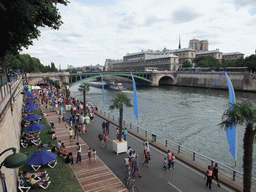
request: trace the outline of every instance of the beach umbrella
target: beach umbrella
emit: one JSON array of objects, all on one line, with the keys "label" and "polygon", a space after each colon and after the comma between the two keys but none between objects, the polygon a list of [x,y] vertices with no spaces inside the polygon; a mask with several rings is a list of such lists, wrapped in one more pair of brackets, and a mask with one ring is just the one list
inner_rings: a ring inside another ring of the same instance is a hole
[{"label": "beach umbrella", "polygon": [[23,118],[23,120],[27,120],[31,121],[32,120],[36,120],[41,118],[41,115],[39,115],[31,114]]},{"label": "beach umbrella", "polygon": [[30,107],[34,107],[38,105],[30,103],[28,104],[27,104],[24,106],[25,108]]},{"label": "beach umbrella", "polygon": [[43,129],[45,126],[41,124],[37,123],[33,123],[31,124],[24,128],[26,129],[23,130],[33,132]]},{"label": "beach umbrella", "polygon": [[31,99],[28,99],[23,102],[25,103],[34,103],[35,101]]},{"label": "beach umbrella", "polygon": [[34,94],[29,91],[26,91],[26,96],[29,97],[36,97]]},{"label": "beach umbrella", "polygon": [[40,108],[30,107],[23,110],[25,111],[29,111],[38,110]]},{"label": "beach umbrella", "polygon": [[31,156],[27,162],[28,165],[43,165],[55,160],[57,155],[51,152],[51,151],[40,150],[35,152],[34,152]]}]

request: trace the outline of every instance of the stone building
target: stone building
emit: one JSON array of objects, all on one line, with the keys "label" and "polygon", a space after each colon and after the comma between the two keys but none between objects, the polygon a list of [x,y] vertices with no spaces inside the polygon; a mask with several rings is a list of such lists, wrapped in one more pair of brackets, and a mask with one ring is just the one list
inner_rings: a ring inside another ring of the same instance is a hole
[{"label": "stone building", "polygon": [[239,52],[232,52],[228,53],[223,53],[222,56],[223,60],[236,60],[242,58],[240,57],[244,58],[244,54]]},{"label": "stone building", "polygon": [[218,50],[220,49],[216,49],[216,50],[207,51],[203,52],[197,52],[196,54],[196,58],[204,56],[210,56],[220,61],[222,60],[222,55],[223,53]]},{"label": "stone building", "polygon": [[195,39],[190,40],[189,43],[189,48],[196,50],[196,52],[205,51],[203,52],[208,51],[208,45],[209,45],[207,40],[202,40],[198,41],[200,40],[193,38]]}]

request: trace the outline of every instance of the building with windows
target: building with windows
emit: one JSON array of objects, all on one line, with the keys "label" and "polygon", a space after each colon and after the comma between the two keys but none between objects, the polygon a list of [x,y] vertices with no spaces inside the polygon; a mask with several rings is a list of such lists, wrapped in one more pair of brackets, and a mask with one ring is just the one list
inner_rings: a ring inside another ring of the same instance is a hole
[{"label": "building with windows", "polygon": [[244,58],[244,54],[239,52],[231,52],[229,53],[223,53],[222,57],[224,61],[225,60],[236,60],[242,58],[240,57]]},{"label": "building with windows", "polygon": [[208,50],[209,42],[206,40],[193,39],[189,41],[189,48],[181,48],[180,41],[179,42],[179,48],[171,50],[164,48],[162,51],[158,50],[155,51],[153,50],[142,51],[133,53],[128,53],[122,58],[124,59],[116,60],[106,59],[105,64],[105,71],[144,71],[148,67],[155,67],[161,71],[166,71],[164,70],[171,71],[178,70],[186,60],[194,64],[194,59],[199,57],[206,56],[210,56],[220,61],[223,59],[228,60],[233,60],[238,59],[245,56],[243,54],[238,52],[228,53],[223,53],[218,50],[220,49],[212,50]]}]

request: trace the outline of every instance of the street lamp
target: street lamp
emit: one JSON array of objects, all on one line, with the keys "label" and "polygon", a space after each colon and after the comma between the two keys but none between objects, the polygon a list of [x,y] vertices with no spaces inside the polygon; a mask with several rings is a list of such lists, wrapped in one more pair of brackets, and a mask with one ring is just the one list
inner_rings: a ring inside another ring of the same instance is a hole
[{"label": "street lamp", "polygon": [[6,157],[4,161],[0,164],[0,170],[2,166],[5,166],[7,168],[18,168],[20,167],[27,162],[28,158],[24,153],[16,153],[16,148],[12,148],[14,147],[10,148],[9,148],[0,153],[0,157],[1,156],[6,152],[10,150],[14,151],[12,152],[14,153]]}]

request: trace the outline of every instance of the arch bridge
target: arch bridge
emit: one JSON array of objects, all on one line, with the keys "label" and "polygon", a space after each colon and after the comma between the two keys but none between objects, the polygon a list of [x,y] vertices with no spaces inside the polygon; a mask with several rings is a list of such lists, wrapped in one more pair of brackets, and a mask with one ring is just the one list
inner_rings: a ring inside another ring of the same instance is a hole
[{"label": "arch bridge", "polygon": [[[167,85],[171,85],[176,84],[177,80],[176,79],[176,72],[165,71],[161,72],[162,71],[159,71],[155,72],[132,72],[133,76],[135,80],[136,84],[143,85],[152,86]],[[71,74],[70,74],[69,78],[69,82],[72,84],[80,81],[94,79],[101,78],[101,74],[102,75],[104,79],[104,76],[117,76],[124,77],[129,79],[133,79],[131,77],[131,72],[101,72],[103,73],[97,72],[93,72],[89,73]]]}]

